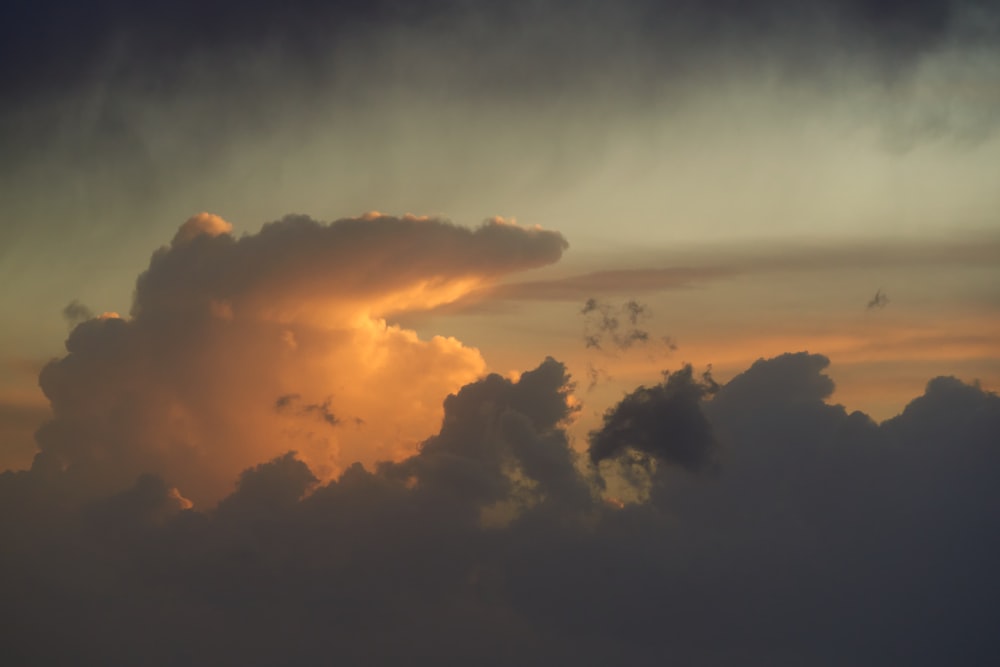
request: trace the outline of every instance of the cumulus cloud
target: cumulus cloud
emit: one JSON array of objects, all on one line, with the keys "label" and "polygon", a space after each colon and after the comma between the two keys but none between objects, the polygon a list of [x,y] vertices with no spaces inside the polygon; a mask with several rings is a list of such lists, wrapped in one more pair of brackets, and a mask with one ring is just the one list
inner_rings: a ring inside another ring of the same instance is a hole
[{"label": "cumulus cloud", "polygon": [[173,239],[171,245],[174,247],[188,243],[200,236],[214,237],[231,233],[233,229],[232,225],[219,216],[205,212],[202,212],[188,219],[185,223],[181,225]]},{"label": "cumulus cloud", "polygon": [[[649,492],[638,502],[606,502],[611,480],[637,464],[594,468],[571,447],[564,428],[576,410],[564,365],[549,359],[515,381],[494,374],[467,385],[446,400],[440,431],[407,458],[368,469],[355,465],[323,483],[297,455],[287,451],[241,473],[235,490],[213,510],[198,509],[158,476],[142,475],[120,492],[83,502],[66,495],[75,469],[37,464],[32,470],[0,475],[2,608],[11,620],[4,656],[19,663],[95,660],[105,664],[310,664],[335,654],[345,662],[461,664],[488,654],[496,664],[662,664],[664,660],[706,665],[778,665],[827,664],[884,665],[888,656],[911,665],[978,664],[998,648],[994,628],[1000,517],[995,478],[1000,466],[1000,398],[954,378],[938,378],[897,417],[882,424],[825,401],[833,388],[823,356],[801,352],[760,361],[721,387],[683,367],[654,389],[640,388],[609,413],[609,427],[639,402],[643,407],[624,429],[601,431],[665,464],[645,468]],[[712,476],[690,475],[685,468],[676,437],[694,433],[719,465]]]},{"label": "cumulus cloud", "polygon": [[545,501],[552,503],[589,497],[578,476],[563,428],[575,413],[575,407],[570,398],[572,387],[564,365],[550,358],[536,369],[523,373],[516,382],[494,374],[465,388],[445,401],[445,417],[440,434],[423,443],[419,455],[398,464],[385,464],[380,471],[393,478],[415,480],[418,486],[425,485],[436,493],[447,491],[463,503],[479,504],[481,508],[516,514],[517,507],[509,505],[512,501],[530,504]]},{"label": "cumulus cloud", "polygon": [[301,215],[290,216],[237,238],[228,222],[203,212],[183,224],[170,245],[157,250],[137,283],[130,317],[95,317],[77,324],[66,342],[67,354],[44,367],[39,380],[55,414],[36,437],[42,453],[68,466],[91,471],[111,488],[123,488],[137,473],[158,473],[197,503],[212,502],[225,495],[238,471],[293,447],[321,477],[327,478],[352,461],[372,462],[404,457],[437,425],[442,397],[485,372],[482,356],[453,338],[419,339],[414,332],[385,323],[385,314],[446,303],[505,274],[557,261],[567,244],[559,234],[493,219],[472,230],[438,219],[375,214],[323,223]]},{"label": "cumulus cloud", "polygon": [[650,457],[662,463],[679,466],[693,472],[698,472],[711,465],[716,444],[711,428],[701,408],[702,399],[716,392],[719,388],[707,371],[701,380],[694,378],[693,368],[689,365],[674,373],[667,374],[663,382],[653,387],[642,386],[626,396],[605,414],[602,427],[590,433],[590,458],[594,463],[632,453]]}]

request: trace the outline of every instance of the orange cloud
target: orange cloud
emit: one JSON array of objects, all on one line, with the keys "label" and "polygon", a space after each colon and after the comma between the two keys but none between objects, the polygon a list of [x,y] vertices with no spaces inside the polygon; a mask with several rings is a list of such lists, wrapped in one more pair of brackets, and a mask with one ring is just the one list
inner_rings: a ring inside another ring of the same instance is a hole
[{"label": "orange cloud", "polygon": [[232,225],[217,215],[203,212],[188,219],[185,223],[181,225],[173,240],[172,245],[178,245],[189,242],[201,235],[213,237],[231,233],[233,229]]},{"label": "orange cloud", "polygon": [[229,222],[203,213],[183,224],[169,247],[159,249],[138,281],[130,318],[100,317],[80,323],[67,340],[67,356],[50,363],[41,373],[40,382],[55,414],[39,433],[38,444],[47,457],[100,478],[97,484],[121,488],[139,473],[156,472],[198,504],[212,503],[229,491],[239,470],[294,448],[319,476],[330,477],[355,460],[367,463],[407,456],[440,423],[442,398],[486,372],[481,353],[450,337],[419,338],[415,332],[385,322],[384,313],[445,304],[506,274],[558,260],[567,243],[556,233],[491,220],[473,230],[436,219],[372,215],[325,224],[299,215],[266,225],[258,234],[233,237]]}]

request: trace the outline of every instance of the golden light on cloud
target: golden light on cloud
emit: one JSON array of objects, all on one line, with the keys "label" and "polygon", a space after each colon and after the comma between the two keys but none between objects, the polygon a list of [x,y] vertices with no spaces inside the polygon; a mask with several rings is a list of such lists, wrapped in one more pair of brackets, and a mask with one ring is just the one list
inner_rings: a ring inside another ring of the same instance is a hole
[{"label": "golden light on cloud", "polygon": [[188,219],[179,229],[172,242],[175,245],[188,242],[201,235],[213,237],[231,233],[233,229],[232,225],[219,216],[206,212],[202,212]]},{"label": "golden light on cloud", "polygon": [[139,472],[156,471],[200,507],[227,494],[238,471],[292,449],[325,480],[357,461],[367,465],[407,457],[441,423],[443,398],[484,374],[487,367],[479,351],[452,337],[419,338],[416,332],[385,322],[385,314],[452,302],[504,274],[556,261],[567,244],[558,234],[490,220],[474,231],[432,218],[412,216],[397,218],[373,213],[324,225],[301,215],[266,225],[259,234],[234,238],[231,225],[220,217],[201,213],[183,224],[169,247],[159,249],[138,282],[131,318],[105,315],[78,324],[67,342],[68,355],[47,365],[40,382],[56,415],[38,434],[41,450],[66,464],[84,466],[93,458],[115,462],[107,474],[126,480]]}]

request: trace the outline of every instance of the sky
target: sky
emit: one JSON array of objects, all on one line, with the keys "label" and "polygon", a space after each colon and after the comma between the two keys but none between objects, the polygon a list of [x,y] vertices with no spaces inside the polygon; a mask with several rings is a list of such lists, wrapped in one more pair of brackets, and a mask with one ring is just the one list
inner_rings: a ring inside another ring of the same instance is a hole
[{"label": "sky", "polygon": [[349,664],[594,664],[789,665],[982,664],[995,652],[1000,449],[1000,8],[989,0],[533,1],[415,0],[158,2],[3,1],[0,21],[0,582],[10,664],[303,664],[336,658]]}]

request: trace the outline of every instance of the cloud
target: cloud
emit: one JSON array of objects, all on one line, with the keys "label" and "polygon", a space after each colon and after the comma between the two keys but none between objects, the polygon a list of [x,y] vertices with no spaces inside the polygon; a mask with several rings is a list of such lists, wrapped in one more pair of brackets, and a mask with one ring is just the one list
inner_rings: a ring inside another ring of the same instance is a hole
[{"label": "cloud", "polygon": [[801,244],[775,243],[757,246],[745,243],[738,247],[716,246],[710,249],[689,248],[682,264],[676,265],[677,259],[669,255],[648,260],[654,267],[605,269],[556,278],[503,282],[475,289],[455,300],[428,310],[437,314],[478,313],[521,301],[554,301],[571,302],[592,299],[603,301],[608,297],[629,297],[669,290],[694,288],[743,276],[809,273],[840,270],[877,269],[881,271],[898,268],[928,269],[939,267],[993,267],[996,254],[1000,251],[1000,237],[992,233],[972,234],[965,238],[924,241],[899,240],[888,245],[884,242],[847,242],[817,246]]},{"label": "cloud", "polygon": [[232,225],[220,217],[206,212],[202,212],[188,219],[178,230],[172,241],[171,246],[176,247],[192,241],[199,236],[215,237],[230,234],[233,230]]},{"label": "cloud", "polygon": [[300,416],[313,416],[328,424],[330,426],[337,426],[342,422],[330,409],[332,398],[327,398],[321,403],[317,403],[301,405],[301,396],[297,394],[287,394],[279,397],[275,402],[275,409],[279,412],[290,410],[294,410],[294,413]]},{"label": "cloud", "polygon": [[243,519],[253,521],[259,520],[273,513],[278,513],[296,504],[319,480],[312,474],[307,465],[297,458],[294,452],[289,452],[281,456],[242,472],[238,480],[235,492],[224,499],[217,509],[220,516],[240,515]]},{"label": "cloud", "polygon": [[643,344],[649,341],[649,332],[639,328],[640,321],[649,316],[648,307],[634,300],[630,300],[617,307],[599,301],[593,297],[588,299],[580,312],[585,318],[584,342],[587,348],[601,349],[607,344],[616,349],[624,351],[637,344]]},{"label": "cloud", "polygon": [[459,503],[478,502],[481,508],[492,507],[513,512],[518,508],[497,506],[513,500],[527,502],[558,502],[568,495],[587,498],[586,488],[577,477],[572,454],[563,429],[577,410],[569,397],[573,387],[563,364],[549,358],[536,369],[523,373],[516,382],[495,374],[465,388],[445,401],[445,417],[440,434],[423,443],[419,455],[398,464],[386,464],[380,471],[394,478],[414,481],[419,489],[424,485],[434,493],[449,492]]},{"label": "cloud", "polygon": [[149,269],[139,278],[132,315],[138,318],[163,317],[178,309],[224,308],[276,319],[303,317],[306,306],[320,310],[315,317],[323,318],[331,308],[339,314],[348,309],[373,314],[431,307],[454,300],[476,287],[511,272],[557,262],[567,244],[560,234],[491,220],[472,230],[441,221],[409,216],[399,218],[377,215],[335,221],[327,226],[306,216],[291,216],[264,226],[259,233],[237,239],[213,226],[208,234],[204,230],[203,214],[186,223],[169,249],[162,249],[153,256]]},{"label": "cloud", "polygon": [[[381,29],[389,46],[406,37],[438,37],[449,30],[480,35],[484,24],[531,54],[541,70],[535,77],[557,73],[579,59],[592,65],[598,56],[587,51],[585,37],[605,50],[616,42],[596,29],[603,25],[633,28],[633,39],[652,51],[660,63],[684,66],[683,56],[709,58],[706,42],[724,44],[726,53],[738,46],[764,48],[787,59],[795,55],[817,68],[809,42],[820,42],[839,56],[853,48],[875,56],[887,73],[909,70],[921,56],[939,46],[971,18],[980,17],[979,33],[987,32],[996,13],[988,3],[932,1],[902,5],[871,0],[815,0],[790,6],[782,0],[770,0],[749,5],[705,6],[679,1],[628,0],[611,9],[600,3],[561,1],[523,4],[503,10],[479,3],[473,4],[453,1],[338,3],[320,6],[304,1],[290,2],[277,11],[263,3],[241,4],[221,1],[209,17],[193,2],[178,3],[152,16],[123,7],[75,17],[73,38],[60,41],[62,25],[49,18],[65,3],[49,0],[18,13],[21,23],[40,36],[34,43],[11,28],[2,32],[11,54],[44,53],[21,72],[12,67],[0,67],[0,83],[19,93],[30,89],[29,82],[42,80],[52,86],[115,66],[118,78],[149,71],[171,83],[179,76],[178,53],[216,66],[238,56],[250,57],[263,44],[276,43],[283,58],[300,67],[327,42],[342,49],[358,48],[352,37],[364,40]],[[493,86],[504,82],[494,63],[499,47],[482,46],[480,54],[455,36],[453,48],[488,73]],[[560,48],[547,54],[538,43],[543,35]],[[670,35],[665,45],[655,42],[657,33]],[[76,62],[65,62],[70,51],[77,56]]]},{"label": "cloud", "polygon": [[[293,453],[285,452],[243,471],[235,490],[213,510],[193,508],[164,480],[147,474],[119,492],[87,501],[71,497],[75,469],[37,464],[32,470],[0,475],[2,605],[11,631],[2,651],[22,663],[96,659],[103,664],[310,664],[335,652],[343,661],[388,665],[406,657],[420,664],[459,664],[488,653],[497,664],[540,665],[569,660],[579,664],[662,664],[664,659],[702,665],[779,665],[828,664],[884,665],[887,655],[920,667],[952,658],[975,664],[997,647],[992,621],[999,551],[996,476],[999,467],[1000,397],[951,378],[937,378],[899,416],[882,424],[825,402],[834,388],[823,356],[799,352],[762,360],[719,388],[684,367],[655,388],[639,388],[611,410],[601,437],[624,436],[632,448],[664,463],[637,471],[651,489],[637,501],[610,503],[606,495],[634,463],[594,468],[579,460],[563,429],[576,411],[565,367],[550,358],[515,381],[490,374],[447,398],[440,430],[407,458],[368,469],[353,465],[324,483]],[[713,476],[690,475],[684,462],[703,460],[706,446],[717,466]],[[677,437],[699,433],[696,448],[679,447]]]},{"label": "cloud", "polygon": [[866,308],[869,310],[877,308],[884,308],[889,302],[888,296],[879,289],[867,304]]},{"label": "cloud", "polygon": [[591,461],[595,463],[633,453],[645,457],[650,457],[663,464],[676,465],[693,472],[700,472],[712,465],[716,443],[710,424],[701,410],[701,400],[719,389],[707,372],[701,380],[694,378],[692,366],[688,365],[676,372],[667,375],[662,383],[653,387],[639,387],[606,412],[601,428],[591,432],[589,452]]},{"label": "cloud", "polygon": [[74,326],[82,321],[93,318],[93,314],[87,306],[74,299],[63,309],[62,314],[67,323]]},{"label": "cloud", "polygon": [[96,317],[77,324],[66,342],[67,354],[44,367],[39,382],[55,413],[37,434],[40,450],[65,465],[93,471],[111,488],[122,488],[139,473],[157,473],[200,505],[223,497],[238,471],[293,447],[325,479],[355,460],[371,463],[406,456],[436,426],[442,398],[485,370],[480,353],[451,338],[419,339],[413,331],[386,324],[384,314],[445,303],[506,274],[556,261],[567,244],[557,233],[491,220],[473,230],[436,219],[371,215],[324,224],[304,216],[291,216],[264,226],[258,233],[234,237],[230,224],[211,214],[199,214],[182,225],[170,246],[156,250],[146,271],[138,279],[130,318]]},{"label": "cloud", "polygon": [[488,298],[500,300],[555,300],[572,301],[590,298],[595,294],[599,295],[637,293],[686,287],[703,282],[732,276],[736,272],[725,267],[710,267],[674,267],[631,269],[617,269],[596,271],[558,279],[516,282],[499,285],[489,290]]}]

